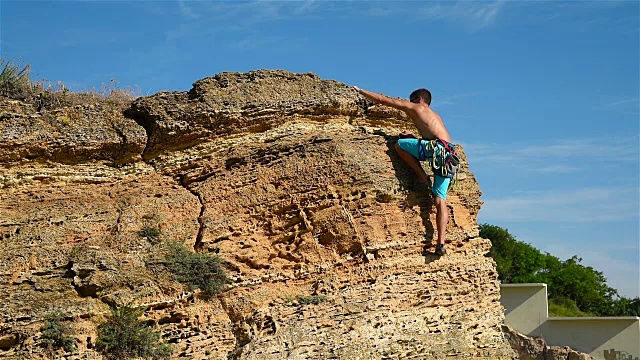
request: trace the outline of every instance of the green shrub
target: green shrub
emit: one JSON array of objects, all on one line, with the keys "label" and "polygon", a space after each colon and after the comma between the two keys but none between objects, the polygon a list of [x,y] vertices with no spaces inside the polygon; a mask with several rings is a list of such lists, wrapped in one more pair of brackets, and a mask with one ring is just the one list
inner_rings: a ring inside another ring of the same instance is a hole
[{"label": "green shrub", "polygon": [[313,296],[298,295],[298,296],[291,298],[287,298],[287,301],[291,303],[295,301],[299,304],[305,305],[310,304],[316,305],[323,302],[327,299],[325,295],[311,295]]},{"label": "green shrub", "polygon": [[45,324],[39,329],[42,333],[41,339],[43,344],[49,349],[58,348],[62,348],[66,352],[70,352],[76,349],[74,338],[70,336],[71,332],[71,327],[63,322],[63,317],[62,312],[57,308],[45,316]]},{"label": "green shrub", "polygon": [[12,83],[24,85],[29,84],[30,80],[30,65],[27,65],[20,70],[20,66],[6,59],[2,58],[0,60],[0,67],[4,68],[0,74],[0,83]]},{"label": "green shrub", "polygon": [[160,335],[142,322],[139,318],[145,310],[141,307],[124,306],[119,308],[111,308],[111,314],[105,323],[98,325],[98,336],[96,342],[96,349],[104,354],[107,359],[129,359],[138,357],[156,359],[165,359],[170,357],[172,351],[171,346],[160,341]]},{"label": "green shrub", "polygon": [[160,237],[161,233],[161,229],[157,227],[146,225],[139,231],[139,235],[148,239],[150,242],[155,244],[159,242]]},{"label": "green shrub", "polygon": [[30,78],[30,64],[23,67],[13,62],[3,58],[0,58],[0,67],[2,70],[0,73],[0,96],[4,96],[22,100],[29,99],[32,95],[32,88]]},{"label": "green shrub", "polygon": [[230,282],[221,266],[221,259],[214,255],[210,255],[203,253],[197,253],[193,252],[176,242],[171,242],[168,247],[168,252],[164,262],[169,271],[173,274],[177,281],[190,286],[200,288],[206,296],[211,296],[221,291],[224,285]]},{"label": "green shrub", "polygon": [[560,297],[553,299],[549,299],[548,308],[548,312],[550,317],[579,317],[592,316],[592,314],[586,313],[581,311],[578,307],[575,301],[564,297]]}]

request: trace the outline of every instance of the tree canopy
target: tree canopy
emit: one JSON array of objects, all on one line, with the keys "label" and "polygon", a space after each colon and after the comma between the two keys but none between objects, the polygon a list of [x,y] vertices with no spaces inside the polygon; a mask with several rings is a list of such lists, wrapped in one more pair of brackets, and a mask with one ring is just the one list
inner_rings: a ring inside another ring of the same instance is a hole
[{"label": "tree canopy", "polygon": [[615,289],[607,285],[606,279],[601,272],[581,264],[582,259],[576,256],[563,261],[549,253],[543,253],[529,244],[519,241],[506,229],[491,224],[481,224],[480,229],[480,236],[492,241],[492,247],[488,255],[493,258],[496,263],[499,279],[504,283],[523,283],[538,282],[547,284],[550,307],[550,312],[554,309],[558,316],[589,316],[640,316],[640,298],[636,297],[632,299],[620,296]]}]

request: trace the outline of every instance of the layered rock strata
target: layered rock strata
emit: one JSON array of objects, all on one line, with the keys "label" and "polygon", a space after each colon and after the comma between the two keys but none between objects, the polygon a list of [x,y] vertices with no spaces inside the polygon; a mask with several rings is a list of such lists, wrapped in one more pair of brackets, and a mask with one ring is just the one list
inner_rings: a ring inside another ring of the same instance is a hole
[{"label": "layered rock strata", "polygon": [[[323,80],[312,74],[295,74],[282,71],[255,71],[244,74],[225,73],[198,81],[190,92],[161,93],[134,101],[124,115],[111,113],[99,104],[42,114],[28,105],[5,99],[0,102],[0,189],[0,309],[0,356],[11,358],[45,358],[47,353],[39,346],[44,313],[59,308],[73,326],[78,350],[68,358],[101,358],[93,348],[97,326],[111,307],[129,304],[149,306],[143,317],[157,328],[179,358],[292,359],[472,358],[511,359],[514,355],[499,329],[503,319],[495,263],[486,256],[491,242],[479,238],[476,217],[481,205],[480,191],[463,154],[459,182],[449,194],[448,255],[438,258],[433,253],[435,215],[429,189],[421,187],[392,149],[398,132],[412,128],[403,114],[367,103],[345,84]],[[210,300],[175,282],[162,264],[163,244],[176,240],[197,251],[219,254],[233,283],[223,292]],[[161,230],[158,236],[144,236],[149,228]],[[309,305],[303,298],[317,299]]]}]

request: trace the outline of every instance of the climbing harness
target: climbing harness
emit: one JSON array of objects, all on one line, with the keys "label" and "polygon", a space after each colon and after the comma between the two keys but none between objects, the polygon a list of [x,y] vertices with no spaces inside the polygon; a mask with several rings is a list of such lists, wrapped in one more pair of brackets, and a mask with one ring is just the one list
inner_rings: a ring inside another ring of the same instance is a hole
[{"label": "climbing harness", "polygon": [[457,181],[457,173],[460,162],[457,152],[454,145],[442,139],[439,138],[434,140],[428,140],[420,139],[419,152],[420,159],[425,159],[430,165],[434,173],[443,177],[452,178],[453,186]]}]

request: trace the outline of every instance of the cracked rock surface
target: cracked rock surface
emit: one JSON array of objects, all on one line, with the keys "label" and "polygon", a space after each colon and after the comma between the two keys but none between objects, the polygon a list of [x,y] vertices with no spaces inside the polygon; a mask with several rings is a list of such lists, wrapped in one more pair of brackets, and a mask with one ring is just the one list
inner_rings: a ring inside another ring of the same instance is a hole
[{"label": "cracked rock surface", "polygon": [[[107,116],[94,109],[64,109],[91,113],[92,127],[48,121],[47,129],[38,125],[46,120],[27,105],[0,98],[0,105],[8,114],[0,116],[2,129],[38,129],[2,135],[0,145],[0,357],[12,359],[48,357],[39,345],[44,314],[58,307],[71,323],[79,350],[55,355],[72,359],[101,359],[93,347],[97,326],[111,307],[131,303],[149,307],[144,316],[174,348],[173,358],[216,359],[438,359],[448,357],[463,359],[511,359],[515,356],[499,327],[504,319],[494,261],[485,256],[491,243],[478,237],[477,217],[481,192],[463,154],[459,182],[447,197],[450,214],[446,257],[433,256],[435,214],[429,189],[420,186],[392,148],[398,133],[412,127],[401,113],[375,106],[359,98],[348,85],[321,79],[315,75],[262,70],[245,73],[224,73],[197,81],[190,92],[165,92],[135,100],[124,115]],[[233,284],[211,300],[174,281],[160,263],[164,242],[179,241],[195,251],[218,253]],[[148,229],[159,229],[159,235],[149,234]]]}]

